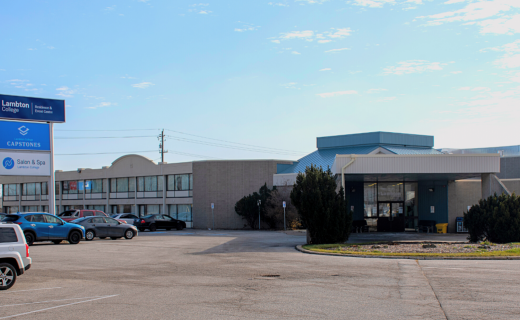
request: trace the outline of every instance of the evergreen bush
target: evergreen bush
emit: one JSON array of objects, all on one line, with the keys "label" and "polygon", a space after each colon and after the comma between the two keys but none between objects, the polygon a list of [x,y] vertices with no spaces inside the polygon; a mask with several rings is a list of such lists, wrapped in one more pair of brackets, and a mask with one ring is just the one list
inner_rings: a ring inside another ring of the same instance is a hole
[{"label": "evergreen bush", "polygon": [[513,194],[511,196],[504,194],[497,196],[496,194],[485,199],[481,199],[478,205],[472,206],[468,212],[464,214],[464,224],[468,230],[469,234],[468,239],[472,242],[477,242],[485,239],[495,243],[499,243],[520,242],[520,197]]},{"label": "evergreen bush", "polygon": [[292,203],[296,208],[303,223],[307,228],[310,238],[312,244],[323,244],[342,243],[348,240],[352,226],[352,213],[347,209],[348,205],[344,195],[344,191],[342,187],[336,193],[337,185],[336,180],[329,167],[326,172],[322,168],[313,165],[307,167],[304,174],[299,173],[290,196]]}]

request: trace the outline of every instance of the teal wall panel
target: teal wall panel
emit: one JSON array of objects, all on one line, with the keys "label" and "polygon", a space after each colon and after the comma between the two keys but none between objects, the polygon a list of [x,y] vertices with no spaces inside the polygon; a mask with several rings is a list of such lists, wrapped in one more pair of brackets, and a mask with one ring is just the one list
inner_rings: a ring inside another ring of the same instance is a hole
[{"label": "teal wall panel", "polygon": [[[434,220],[438,223],[448,223],[448,181],[418,181],[418,204],[419,220]],[[430,213],[430,207],[435,206],[435,213]],[[434,189],[434,192],[429,191],[430,187]]]},{"label": "teal wall panel", "polygon": [[[351,206],[354,206],[353,220],[364,220],[364,193],[363,186],[364,186],[363,182],[345,182],[346,196],[348,203],[349,210]],[[352,192],[353,187],[355,190],[355,192]]]}]

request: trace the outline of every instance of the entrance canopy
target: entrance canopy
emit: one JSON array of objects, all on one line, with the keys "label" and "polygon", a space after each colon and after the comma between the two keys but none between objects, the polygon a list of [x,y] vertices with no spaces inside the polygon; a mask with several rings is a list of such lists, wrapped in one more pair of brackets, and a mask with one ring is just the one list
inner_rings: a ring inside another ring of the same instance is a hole
[{"label": "entrance canopy", "polygon": [[393,155],[383,154],[361,155],[357,154],[345,155],[337,154],[331,169],[334,174],[342,175],[345,181],[414,181],[455,180],[479,177],[484,173],[496,173],[500,172],[500,156],[496,154],[459,154],[455,155],[449,154],[415,155]]}]

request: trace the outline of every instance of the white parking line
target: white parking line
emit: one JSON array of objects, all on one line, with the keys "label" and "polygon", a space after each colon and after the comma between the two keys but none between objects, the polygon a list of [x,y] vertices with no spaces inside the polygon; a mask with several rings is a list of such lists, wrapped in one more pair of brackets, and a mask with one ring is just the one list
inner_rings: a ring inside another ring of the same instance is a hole
[{"label": "white parking line", "polygon": [[506,270],[494,269],[468,268],[458,268],[440,267],[421,267],[424,269],[428,268],[428,269],[432,268],[433,269],[449,269],[456,270],[475,271],[492,271],[509,272],[517,272],[520,270]]},{"label": "white parking line", "polygon": [[23,290],[13,291],[9,291],[8,293],[22,292],[29,291],[45,290],[58,289],[63,287],[51,287],[53,288],[48,288],[32,289]]},{"label": "white parking line", "polygon": [[89,302],[113,297],[117,296],[119,295],[111,295],[109,296],[105,296],[97,298],[84,301],[76,302],[58,306],[46,308],[38,310],[32,311],[14,315],[3,317],[0,318],[1,319],[6,319],[20,316],[35,313],[49,310],[77,304]]},{"label": "white parking line", "polygon": [[43,301],[39,302],[34,302],[17,304],[5,305],[1,305],[0,308],[13,306],[17,306],[34,304],[38,304],[54,302],[65,301],[71,300],[88,299],[92,298],[105,297],[103,296],[93,296],[89,297],[73,298],[66,299],[54,300]]}]

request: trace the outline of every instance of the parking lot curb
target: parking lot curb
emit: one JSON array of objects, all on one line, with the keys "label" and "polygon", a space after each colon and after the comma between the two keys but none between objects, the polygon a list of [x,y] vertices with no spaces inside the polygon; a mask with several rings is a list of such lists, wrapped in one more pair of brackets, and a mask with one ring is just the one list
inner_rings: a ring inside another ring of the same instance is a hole
[{"label": "parking lot curb", "polygon": [[395,256],[373,255],[364,255],[346,254],[332,253],[318,252],[304,249],[302,245],[298,245],[294,248],[299,251],[303,253],[310,254],[322,255],[333,256],[350,257],[363,258],[371,258],[394,259],[402,259],[425,260],[520,260],[520,256],[508,256],[486,257],[434,257],[436,256],[428,257],[402,256]]}]

